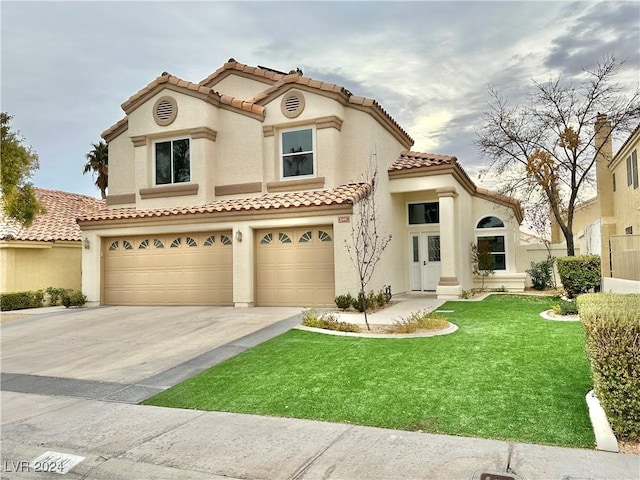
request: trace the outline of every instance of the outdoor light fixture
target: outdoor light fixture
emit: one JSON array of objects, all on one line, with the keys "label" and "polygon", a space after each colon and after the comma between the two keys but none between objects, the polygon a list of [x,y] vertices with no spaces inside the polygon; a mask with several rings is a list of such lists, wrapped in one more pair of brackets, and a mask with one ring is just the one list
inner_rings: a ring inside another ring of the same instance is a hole
[{"label": "outdoor light fixture", "polygon": [[88,238],[89,237],[85,237],[83,243],[83,245],[85,249],[89,249],[90,247],[90,242]]},{"label": "outdoor light fixture", "polygon": [[235,237],[238,242],[242,242],[243,236],[241,231],[239,230],[235,232]]}]

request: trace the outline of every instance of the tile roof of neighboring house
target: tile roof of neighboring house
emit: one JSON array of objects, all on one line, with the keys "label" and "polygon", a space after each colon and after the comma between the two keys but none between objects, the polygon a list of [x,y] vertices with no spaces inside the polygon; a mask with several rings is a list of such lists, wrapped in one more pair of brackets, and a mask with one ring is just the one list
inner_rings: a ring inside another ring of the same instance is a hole
[{"label": "tile roof of neighboring house", "polygon": [[81,231],[76,221],[77,217],[105,208],[106,204],[104,200],[100,200],[89,196],[47,189],[36,188],[36,195],[47,212],[38,215],[30,227],[23,227],[12,221],[0,221],[0,240],[42,241],[47,242],[60,241],[81,241]]},{"label": "tile roof of neighboring house", "polygon": [[613,164],[616,159],[616,158],[623,150],[627,145],[627,144],[631,142],[635,135],[639,133],[640,131],[640,122],[633,131],[627,138],[620,147],[617,152],[613,155],[611,161],[610,159],[609,165]]},{"label": "tile roof of neighboring house", "polygon": [[403,151],[400,156],[388,169],[389,171],[404,170],[408,169],[429,167],[437,165],[452,165],[457,162],[456,157],[436,154],[424,153],[409,151]]},{"label": "tile roof of neighboring house", "polygon": [[368,196],[371,190],[369,183],[350,183],[338,187],[334,189],[296,192],[290,192],[279,194],[267,194],[259,197],[219,200],[205,205],[190,207],[177,207],[161,209],[139,210],[134,208],[106,209],[88,214],[78,219],[82,223],[94,221],[132,219],[197,214],[206,214],[228,212],[241,212],[261,210],[279,210],[295,208],[344,205],[353,204]]}]

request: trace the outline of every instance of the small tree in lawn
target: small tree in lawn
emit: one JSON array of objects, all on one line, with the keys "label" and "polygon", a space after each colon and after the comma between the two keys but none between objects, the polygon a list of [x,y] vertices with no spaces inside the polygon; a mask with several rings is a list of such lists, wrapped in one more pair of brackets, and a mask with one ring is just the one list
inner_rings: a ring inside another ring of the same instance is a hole
[{"label": "small tree in lawn", "polygon": [[485,278],[495,273],[494,270],[494,260],[487,246],[482,244],[478,245],[473,243],[471,246],[471,250],[472,272],[474,276],[481,278],[481,291],[485,291]]},{"label": "small tree in lawn", "polygon": [[368,182],[370,189],[369,195],[355,204],[356,215],[352,217],[351,228],[351,241],[345,240],[345,247],[358,273],[360,288],[358,296],[363,308],[366,327],[370,330],[368,321],[365,288],[370,281],[376,266],[392,237],[381,232],[380,227],[375,195],[376,190],[377,166]]}]

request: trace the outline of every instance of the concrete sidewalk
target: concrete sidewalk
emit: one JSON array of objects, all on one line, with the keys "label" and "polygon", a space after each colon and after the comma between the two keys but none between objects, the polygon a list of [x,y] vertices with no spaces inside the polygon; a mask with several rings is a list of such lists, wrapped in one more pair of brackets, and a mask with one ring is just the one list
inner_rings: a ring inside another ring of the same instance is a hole
[{"label": "concrete sidewalk", "polygon": [[[368,320],[370,324],[385,324],[389,325],[396,321],[407,317],[412,313],[424,310],[429,311],[437,310],[446,301],[437,299],[434,294],[414,293],[395,295],[390,306],[379,311],[368,314]],[[358,312],[351,311],[347,312],[337,312],[336,315],[340,321],[358,324],[364,324],[364,315]]]},{"label": "concrete sidewalk", "polygon": [[481,479],[483,473],[511,473],[512,477],[524,480],[541,479],[613,479],[638,480],[640,473],[640,456],[512,443],[491,440],[419,433],[295,419],[289,419],[219,412],[207,412],[134,405],[85,399],[2,392],[2,479],[61,479],[59,474],[35,472],[28,464],[47,451],[78,455],[85,458],[62,478],[77,479],[314,479]]}]

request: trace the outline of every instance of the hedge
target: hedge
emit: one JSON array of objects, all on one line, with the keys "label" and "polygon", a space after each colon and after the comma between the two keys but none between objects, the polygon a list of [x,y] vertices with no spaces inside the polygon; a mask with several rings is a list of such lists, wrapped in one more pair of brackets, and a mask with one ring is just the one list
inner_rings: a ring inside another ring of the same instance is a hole
[{"label": "hedge", "polygon": [[585,337],[587,351],[594,384],[594,391],[602,406],[616,435],[622,438],[635,439],[640,438],[640,294],[627,294],[600,293],[580,295],[577,300],[579,313]]},{"label": "hedge", "polygon": [[592,290],[599,291],[601,282],[601,264],[600,257],[596,255],[584,255],[580,256],[560,257],[557,260],[558,272],[562,283],[570,299],[581,293],[586,293]]},{"label": "hedge", "polygon": [[28,291],[22,292],[4,293],[0,294],[0,311],[7,311],[31,308],[38,308],[43,306],[44,298],[44,292],[40,291]]}]

